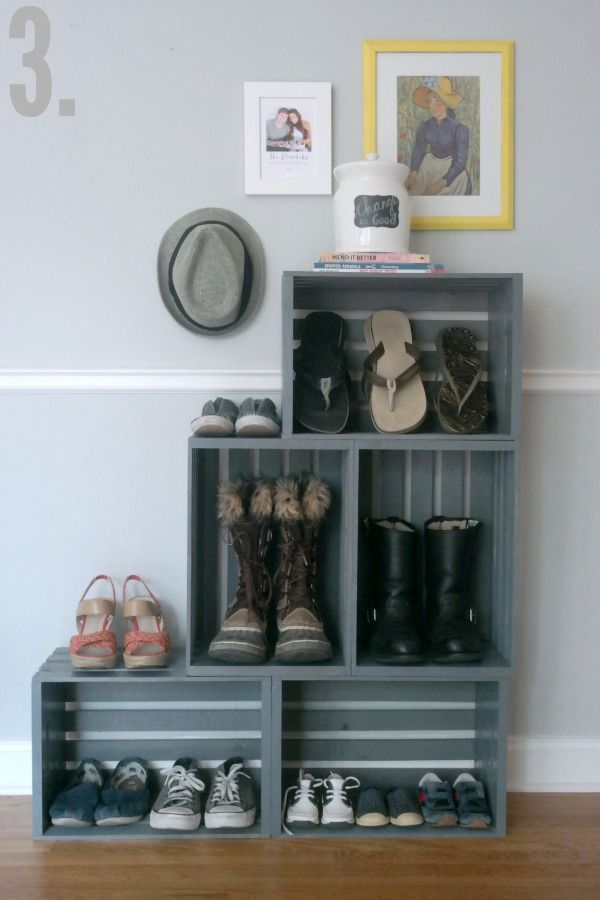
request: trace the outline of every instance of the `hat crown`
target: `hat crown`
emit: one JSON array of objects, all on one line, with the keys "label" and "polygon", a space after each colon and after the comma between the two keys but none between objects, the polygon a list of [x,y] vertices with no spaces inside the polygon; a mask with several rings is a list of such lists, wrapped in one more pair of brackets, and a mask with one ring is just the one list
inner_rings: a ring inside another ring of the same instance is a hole
[{"label": "hat crown", "polygon": [[163,236],[158,255],[158,278],[161,295],[167,309],[179,324],[197,333],[215,335],[226,332],[248,318],[262,298],[264,287],[264,254],[258,235],[246,220],[228,210],[212,207],[191,212],[174,222]]},{"label": "hat crown", "polygon": [[243,287],[245,260],[244,246],[238,236],[223,224],[209,223],[193,227],[183,239],[173,261],[172,276],[173,285],[178,298],[185,311],[192,319],[205,327],[225,327],[235,321],[240,307]]}]

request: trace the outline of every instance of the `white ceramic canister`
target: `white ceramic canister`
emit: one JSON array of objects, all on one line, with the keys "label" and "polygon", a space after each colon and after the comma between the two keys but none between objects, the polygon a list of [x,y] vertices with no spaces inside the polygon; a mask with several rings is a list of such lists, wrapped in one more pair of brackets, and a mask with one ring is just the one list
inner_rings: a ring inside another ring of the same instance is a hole
[{"label": "white ceramic canister", "polygon": [[369,154],[365,160],[338,165],[332,172],[339,185],[334,197],[334,228],[335,248],[336,252],[362,251],[385,252],[406,252],[409,247],[410,219],[410,202],[405,183],[409,173],[409,167],[400,163],[380,161],[377,154]]}]

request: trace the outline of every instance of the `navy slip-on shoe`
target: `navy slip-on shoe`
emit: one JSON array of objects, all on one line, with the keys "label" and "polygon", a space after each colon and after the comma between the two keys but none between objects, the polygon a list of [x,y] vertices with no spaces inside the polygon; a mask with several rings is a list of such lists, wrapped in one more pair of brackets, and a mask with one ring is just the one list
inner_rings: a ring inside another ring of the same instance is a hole
[{"label": "navy slip-on shoe", "polygon": [[52,824],[70,827],[86,827],[94,824],[94,812],[98,803],[100,792],[104,781],[100,765],[95,759],[85,759],[80,762],[67,787],[56,796],[49,810]]},{"label": "navy slip-on shoe", "polygon": [[149,811],[151,806],[150,794],[148,788],[148,770],[147,763],[137,757],[130,757],[122,760],[118,763],[107,786],[102,790],[100,800],[94,815],[96,823],[100,826],[123,825],[139,822]]}]

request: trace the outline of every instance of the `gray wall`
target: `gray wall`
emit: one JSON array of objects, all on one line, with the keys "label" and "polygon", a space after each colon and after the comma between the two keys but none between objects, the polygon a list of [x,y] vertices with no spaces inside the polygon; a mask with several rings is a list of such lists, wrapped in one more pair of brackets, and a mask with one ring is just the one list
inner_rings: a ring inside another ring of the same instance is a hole
[{"label": "gray wall", "polygon": [[[103,0],[48,0],[42,4],[52,22],[53,105],[41,118],[18,116],[6,98],[0,105],[4,163],[0,167],[0,381],[1,463],[0,589],[5,619],[0,669],[3,690],[0,743],[29,738],[29,679],[43,658],[72,634],[76,602],[93,574],[141,572],[164,602],[171,629],[181,643],[184,637],[186,526],[186,445],[189,421],[222,378],[231,396],[245,396],[247,385],[277,387],[280,362],[280,280],[283,269],[302,269],[333,242],[331,197],[245,197],[243,185],[243,81],[332,81],[334,164],[359,158],[361,153],[361,41],[367,38],[516,40],[515,170],[516,228],[505,232],[416,232],[411,249],[430,252],[451,271],[523,271],[525,280],[525,367],[540,393],[526,395],[522,506],[520,666],[513,690],[511,731],[522,737],[600,738],[597,666],[599,557],[594,542],[600,498],[595,469],[600,397],[598,278],[594,268],[600,171],[590,152],[600,145],[600,126],[593,101],[600,72],[597,49],[600,8],[593,0],[485,3],[469,0],[414,5],[403,0],[319,0]],[[268,281],[262,307],[248,328],[222,340],[193,336],[178,325],[163,308],[156,286],[155,259],[160,237],[171,222],[192,209],[213,205],[232,209],[252,222],[264,242]],[[0,86],[28,79],[19,63],[24,42],[6,39],[0,59]],[[117,370],[121,391],[81,390],[82,375],[92,373],[92,387]],[[167,390],[172,371],[190,371],[196,391]],[[58,97],[76,97],[75,117],[57,117]],[[156,376],[157,390],[135,390],[139,373]],[[0,20],[5,33],[16,5],[2,0]],[[66,370],[64,389],[57,391],[53,377]]]}]

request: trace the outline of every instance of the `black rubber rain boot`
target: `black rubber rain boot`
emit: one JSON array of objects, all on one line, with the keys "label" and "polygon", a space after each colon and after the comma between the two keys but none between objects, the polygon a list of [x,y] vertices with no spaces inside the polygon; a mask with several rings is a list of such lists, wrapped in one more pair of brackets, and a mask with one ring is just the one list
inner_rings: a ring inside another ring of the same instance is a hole
[{"label": "black rubber rain boot", "polygon": [[425,557],[427,600],[427,615],[430,628],[429,641],[432,658],[437,663],[456,662],[476,662],[481,660],[482,652],[481,638],[473,621],[474,605],[472,594],[473,573],[481,523],[473,519],[459,518],[434,517],[425,522]]},{"label": "black rubber rain boot", "polygon": [[371,640],[371,652],[377,662],[391,664],[411,664],[423,662],[423,643],[418,625],[418,605],[416,567],[417,533],[413,525],[397,517],[390,517],[386,519],[367,520],[367,526],[370,537],[372,557],[377,579],[377,593],[374,609],[375,628]]}]

